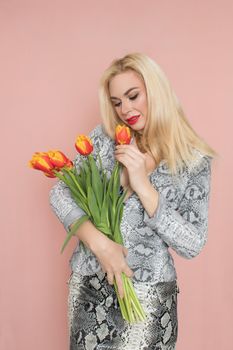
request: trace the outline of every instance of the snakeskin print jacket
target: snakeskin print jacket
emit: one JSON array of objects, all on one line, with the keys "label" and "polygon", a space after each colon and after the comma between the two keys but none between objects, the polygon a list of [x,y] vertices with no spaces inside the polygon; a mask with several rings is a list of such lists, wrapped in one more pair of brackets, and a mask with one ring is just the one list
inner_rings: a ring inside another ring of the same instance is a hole
[{"label": "snakeskin print jacket", "polygon": [[[175,176],[171,175],[165,160],[161,161],[157,167],[149,176],[150,181],[159,194],[159,201],[154,215],[150,218],[134,191],[125,201],[121,226],[124,244],[128,248],[127,263],[134,272],[133,278],[138,282],[148,282],[171,281],[177,278],[173,257],[168,249],[172,249],[179,255],[185,258],[190,259],[198,255],[203,248],[207,240],[209,196],[210,192],[211,162],[212,158],[195,149],[197,154],[195,167],[190,170],[187,166]],[[83,210],[77,206],[71,195],[69,188],[59,179],[49,192],[49,200],[52,209],[66,230],[76,220],[84,214]],[[114,153],[115,143],[104,131],[103,124],[98,124],[89,134],[94,146],[93,155],[99,167],[97,155],[99,153],[103,166],[106,170],[108,178],[110,177],[115,161]],[[69,262],[72,271],[78,272],[82,275],[90,275],[102,269],[95,256],[87,247],[85,251],[79,247],[79,240]],[[78,170],[83,157],[77,154],[74,163]]]}]

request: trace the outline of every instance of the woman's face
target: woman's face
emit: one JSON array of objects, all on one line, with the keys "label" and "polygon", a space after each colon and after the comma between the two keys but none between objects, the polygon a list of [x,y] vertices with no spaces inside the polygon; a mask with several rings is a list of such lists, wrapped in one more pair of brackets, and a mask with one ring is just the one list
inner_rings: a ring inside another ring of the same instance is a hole
[{"label": "woman's face", "polygon": [[128,71],[118,74],[111,79],[109,85],[109,89],[110,97],[113,106],[119,118],[128,126],[132,129],[136,131],[143,130],[145,126],[147,115],[147,96],[145,87],[144,83],[140,77],[136,72],[132,70],[128,70]]}]

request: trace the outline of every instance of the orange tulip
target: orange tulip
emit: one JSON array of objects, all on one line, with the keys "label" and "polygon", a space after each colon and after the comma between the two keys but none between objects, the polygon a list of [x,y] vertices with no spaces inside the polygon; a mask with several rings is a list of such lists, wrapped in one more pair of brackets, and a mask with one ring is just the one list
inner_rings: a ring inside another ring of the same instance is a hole
[{"label": "orange tulip", "polygon": [[75,147],[78,152],[82,155],[86,156],[90,154],[93,150],[93,146],[90,138],[84,135],[79,135],[76,140]]},{"label": "orange tulip", "polygon": [[55,177],[55,176],[52,171],[54,168],[53,164],[51,162],[47,153],[43,152],[35,152],[33,155],[32,159],[30,160],[28,164],[29,166],[30,167],[34,169],[43,171],[46,176],[51,177]]},{"label": "orange tulip", "polygon": [[115,132],[116,142],[119,144],[129,144],[131,139],[130,130],[128,126],[118,124],[116,127]]},{"label": "orange tulip", "polygon": [[57,150],[51,150],[47,152],[48,156],[50,160],[50,161],[55,168],[59,170],[65,166],[69,168],[72,168],[73,166],[72,160],[71,162],[61,151]]}]

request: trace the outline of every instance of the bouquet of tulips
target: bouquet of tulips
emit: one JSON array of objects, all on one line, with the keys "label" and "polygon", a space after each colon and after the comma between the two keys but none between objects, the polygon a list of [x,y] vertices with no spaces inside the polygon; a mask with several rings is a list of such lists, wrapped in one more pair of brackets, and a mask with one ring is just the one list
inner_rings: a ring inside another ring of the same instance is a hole
[{"label": "bouquet of tulips", "polygon": [[[84,157],[79,172],[70,160],[60,151],[54,150],[46,152],[35,152],[32,158],[28,163],[31,168],[43,171],[44,175],[52,178],[56,177],[63,181],[69,188],[74,199],[78,206],[86,213],[74,223],[68,233],[62,247],[61,251],[62,253],[68,242],[83,222],[89,219],[95,226],[95,227],[106,235],[116,243],[123,244],[123,239],[120,230],[120,225],[123,213],[123,202],[125,198],[127,189],[120,195],[120,164],[117,160],[109,180],[103,167],[100,157],[98,153],[99,169],[92,154],[93,149],[93,145],[89,137],[83,135],[79,135],[76,140],[75,145],[76,150]],[[144,320],[146,316],[138,299],[131,281],[123,272],[122,276],[124,291],[124,295],[123,299],[120,298],[116,282],[114,278],[114,287],[116,291],[122,315],[124,319],[131,323]],[[130,144],[130,131],[127,126],[117,125],[115,133],[117,144]]]}]

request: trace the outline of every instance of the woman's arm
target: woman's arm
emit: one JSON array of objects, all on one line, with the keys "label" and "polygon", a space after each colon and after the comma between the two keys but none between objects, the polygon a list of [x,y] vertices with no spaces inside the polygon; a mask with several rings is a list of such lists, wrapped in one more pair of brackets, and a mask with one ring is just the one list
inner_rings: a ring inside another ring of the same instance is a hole
[{"label": "woman's arm", "polygon": [[209,194],[210,190],[211,164],[212,158],[199,152],[192,171],[188,170],[188,182],[182,199],[177,210],[171,208],[171,204],[168,202],[163,194],[158,192],[149,182],[147,175],[146,162],[146,155],[141,152],[134,144],[128,145],[117,145],[115,153],[116,159],[126,166],[129,176],[130,187],[138,194],[144,208],[144,222],[160,236],[168,246],[172,247],[179,255],[188,258],[192,258],[199,254],[207,239],[208,215]]},{"label": "woman's arm", "polygon": [[137,194],[140,199],[141,202],[149,217],[150,217],[154,216],[156,212],[158,207],[159,195],[158,191],[156,190],[155,189],[149,180],[149,177],[143,188],[139,188],[137,191]]},{"label": "woman's arm", "polygon": [[66,231],[68,232],[68,230],[69,226],[77,220],[86,213],[77,205],[72,196],[69,188],[63,181],[59,180],[52,188],[49,193],[49,197],[50,205],[53,211],[59,220],[63,225]]},{"label": "woman's arm", "polygon": [[113,284],[114,278],[115,277],[118,288],[119,293],[122,298],[124,294],[123,287],[123,283],[121,275],[123,271],[128,277],[132,277],[133,271],[129,267],[126,262],[125,257],[127,256],[128,250],[127,248],[113,241],[95,227],[90,220],[88,220],[81,224],[76,233],[76,235],[94,254],[98,260],[100,264],[103,271],[107,273],[107,279],[109,284]]},{"label": "woman's arm", "polygon": [[211,176],[211,158],[207,156],[203,156],[196,168],[189,175],[189,179],[183,196],[177,210],[171,208],[168,202],[163,194],[159,192],[158,203],[155,213],[151,218],[145,209],[144,213],[144,222],[158,234],[163,240],[181,256],[189,259],[198,255],[204,246],[207,240],[208,224],[208,214]]},{"label": "woman's arm", "polygon": [[[59,180],[55,184],[51,189],[49,193],[49,197],[50,205],[53,211],[66,230],[67,232],[69,226],[85,214],[83,210],[78,206],[72,196],[69,188],[63,181]],[[99,123],[89,134],[94,146],[93,153],[92,153],[95,159],[97,152],[101,149],[102,133],[102,127]],[[77,153],[74,160],[74,164],[77,169],[78,170],[82,161],[84,157]]]},{"label": "woman's arm", "polygon": [[[97,258],[103,270],[107,275],[108,283],[113,284],[114,277],[115,277],[119,292],[119,293],[123,298],[123,285],[121,277],[121,273],[124,272],[127,276],[132,277],[133,272],[126,263],[125,257],[128,251],[127,248],[114,242],[107,237],[94,226],[90,220],[88,220],[81,224],[76,233],[76,235],[94,254]],[[85,213],[75,202],[67,185],[63,181],[59,180],[52,188],[50,191],[50,204],[52,209],[67,231],[75,221],[85,214]],[[97,153],[101,148],[104,141],[101,126],[99,124],[89,135],[93,142],[94,147],[93,154],[94,158]],[[78,168],[82,158],[78,153],[74,162],[78,170]]]}]

